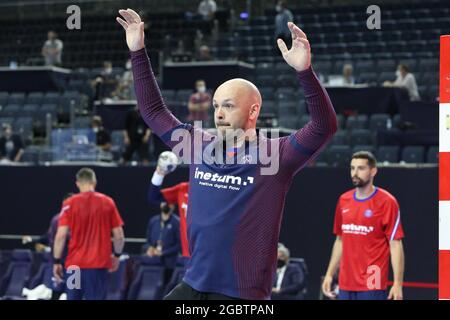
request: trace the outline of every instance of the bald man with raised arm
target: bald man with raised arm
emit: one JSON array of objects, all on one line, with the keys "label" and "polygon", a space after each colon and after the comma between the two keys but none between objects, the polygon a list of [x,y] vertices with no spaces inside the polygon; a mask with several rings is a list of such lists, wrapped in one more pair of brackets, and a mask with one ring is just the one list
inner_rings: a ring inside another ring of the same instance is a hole
[{"label": "bald man with raised arm", "polygon": [[[213,135],[189,124],[184,124],[172,115],[163,100],[151,67],[144,45],[144,24],[138,14],[130,9],[119,11],[118,21],[126,31],[126,40],[130,51],[138,105],[143,118],[149,126],[175,152],[181,142],[192,148],[184,148],[182,153],[191,152],[184,161],[189,163],[189,203],[187,217],[190,257],[182,283],[170,292],[164,299],[270,299],[272,285],[276,270],[277,246],[286,194],[295,174],[319,153],[337,130],[336,115],[328,95],[311,68],[310,46],[305,34],[292,23],[288,24],[293,40],[292,48],[288,49],[282,40],[278,40],[278,45],[286,62],[296,70],[299,82],[304,91],[311,119],[304,127],[289,136],[270,139],[256,132],[256,124],[263,100],[256,86],[245,79],[232,79],[219,86],[213,96],[214,118],[218,134]],[[216,147],[225,144],[227,148],[213,150],[211,158],[204,156],[212,144]],[[261,150],[266,147],[272,151],[270,164]],[[196,138],[200,134],[200,150]],[[270,166],[276,171],[265,170]],[[182,142],[175,138],[183,136]]]}]

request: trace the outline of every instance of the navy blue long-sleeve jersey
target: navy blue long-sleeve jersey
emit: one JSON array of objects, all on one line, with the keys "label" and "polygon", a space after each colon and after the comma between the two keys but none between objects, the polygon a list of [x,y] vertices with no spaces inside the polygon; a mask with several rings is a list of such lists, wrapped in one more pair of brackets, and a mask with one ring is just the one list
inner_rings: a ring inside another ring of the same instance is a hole
[{"label": "navy blue long-sleeve jersey", "polygon": [[[278,144],[279,169],[276,175],[261,175],[262,163],[221,164],[202,161],[198,163],[191,161],[189,175],[189,203],[187,215],[188,233],[191,258],[188,262],[186,271],[183,281],[198,291],[218,293],[243,299],[270,299],[272,283],[276,268],[277,246],[286,194],[295,174],[322,150],[337,129],[336,115],[330,100],[311,68],[298,73],[299,82],[304,91],[311,119],[303,128],[288,136],[275,139],[261,138],[267,145]],[[188,124],[183,124],[173,116],[164,103],[145,49],[131,53],[136,95],[140,112],[147,124],[171,149],[175,146],[171,139],[171,134],[176,129],[184,128],[192,137],[201,130]],[[247,143],[234,153],[235,161],[244,154],[258,158],[258,143]],[[201,152],[192,152],[191,159],[198,158]],[[201,135],[210,136],[210,134],[202,131]],[[211,141],[217,137],[211,136]]]}]

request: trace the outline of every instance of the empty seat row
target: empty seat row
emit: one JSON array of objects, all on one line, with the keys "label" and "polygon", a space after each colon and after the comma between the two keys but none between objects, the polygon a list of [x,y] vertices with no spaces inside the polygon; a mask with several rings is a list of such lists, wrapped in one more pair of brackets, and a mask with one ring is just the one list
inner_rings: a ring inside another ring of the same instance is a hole
[{"label": "empty seat row", "polygon": [[438,146],[427,147],[421,146],[406,146],[402,148],[398,146],[380,146],[377,148],[372,145],[362,145],[354,146],[353,148],[347,145],[332,145],[327,148],[314,160],[317,165],[328,165],[338,167],[344,167],[349,166],[352,154],[358,151],[370,151],[376,156],[379,163],[387,164],[392,163],[423,163],[438,164]]}]

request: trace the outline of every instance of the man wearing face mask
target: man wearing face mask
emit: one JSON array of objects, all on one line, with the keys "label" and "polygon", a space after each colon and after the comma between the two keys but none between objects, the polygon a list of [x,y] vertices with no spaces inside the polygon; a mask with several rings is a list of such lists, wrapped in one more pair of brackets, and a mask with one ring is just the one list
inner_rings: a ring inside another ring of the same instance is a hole
[{"label": "man wearing face mask", "polygon": [[19,162],[24,151],[24,146],[21,137],[18,135],[13,133],[11,125],[6,123],[2,126],[3,135],[0,139],[0,160],[16,162]]},{"label": "man wearing face mask", "polygon": [[99,148],[99,155],[98,160],[107,162],[112,161],[111,144],[111,138],[109,132],[103,127],[102,122],[102,118],[99,116],[93,116],[91,123],[91,127],[96,135],[96,144]]},{"label": "man wearing face mask", "polygon": [[416,101],[420,100],[420,96],[418,90],[417,84],[414,75],[410,71],[407,65],[403,64],[399,64],[396,71],[396,79],[394,82],[386,81],[383,84],[384,86],[389,87],[397,87],[404,88],[408,91],[409,97],[411,101]]},{"label": "man wearing face mask", "polygon": [[[328,298],[335,299],[336,293],[332,287],[333,278],[339,266],[339,288],[338,299],[343,300],[384,300],[388,299],[403,300],[402,290],[404,269],[404,254],[402,242],[404,235],[402,225],[400,221],[400,210],[397,200],[387,191],[373,185],[374,178],[377,173],[376,159],[370,152],[362,151],[354,154],[351,161],[351,176],[353,184],[356,188],[346,192],[339,199],[335,214],[334,231],[336,238],[328,268],[322,286],[322,291]],[[389,258],[391,258],[393,273],[393,284],[388,294],[387,289],[389,266]]]},{"label": "man wearing face mask", "polygon": [[117,99],[118,100],[135,100],[135,97],[133,85],[133,75],[131,71],[131,61],[132,60],[128,59],[125,64],[125,70],[121,77],[119,79],[118,84],[116,88],[112,94],[113,98]]},{"label": "man wearing face mask", "polygon": [[297,299],[300,292],[302,288],[304,280],[304,275],[302,271],[298,265],[289,263],[290,255],[290,250],[281,243],[279,243],[278,247],[277,268],[276,275],[274,279],[274,284],[272,290],[272,300],[293,300]]},{"label": "man wearing face mask", "polygon": [[181,251],[180,232],[180,222],[178,217],[173,214],[174,205],[169,205],[163,201],[160,206],[161,214],[150,219],[147,230],[147,236],[146,255],[152,257],[160,257],[162,263],[165,268],[164,277],[164,285],[169,282],[176,264],[178,255]]},{"label": "man wearing face mask", "polygon": [[196,92],[191,95],[189,99],[188,107],[189,111],[188,119],[187,120],[191,122],[196,121],[202,121],[202,127],[209,127],[209,119],[208,110],[211,104],[211,98],[210,94],[206,90],[206,84],[204,80],[197,80],[195,84],[196,86]]},{"label": "man wearing face mask", "polygon": [[[285,42],[288,47],[291,45],[292,41],[291,32],[287,26],[288,22],[293,22],[294,18],[292,12],[286,8],[286,1],[279,1],[276,6],[276,11],[277,13],[275,19],[275,34],[274,32],[275,39],[281,39]],[[279,55],[281,55],[281,51],[278,50]]]}]

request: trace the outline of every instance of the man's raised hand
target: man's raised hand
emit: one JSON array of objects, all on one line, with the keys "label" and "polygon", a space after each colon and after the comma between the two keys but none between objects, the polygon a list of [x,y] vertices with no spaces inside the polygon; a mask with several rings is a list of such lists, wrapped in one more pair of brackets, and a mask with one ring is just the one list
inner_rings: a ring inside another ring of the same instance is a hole
[{"label": "man's raised hand", "polygon": [[292,45],[291,49],[288,49],[285,43],[282,39],[278,39],[277,43],[285,61],[298,72],[303,71],[309,68],[311,64],[310,45],[305,33],[292,22],[288,22],[288,26],[291,32],[292,38]]},{"label": "man's raised hand", "polygon": [[126,38],[127,44],[131,52],[132,51],[137,51],[145,47],[144,40],[144,22],[142,22],[140,17],[134,10],[130,9],[125,10],[121,9],[118,13],[122,16],[116,18],[117,22],[120,23],[126,32]]}]

